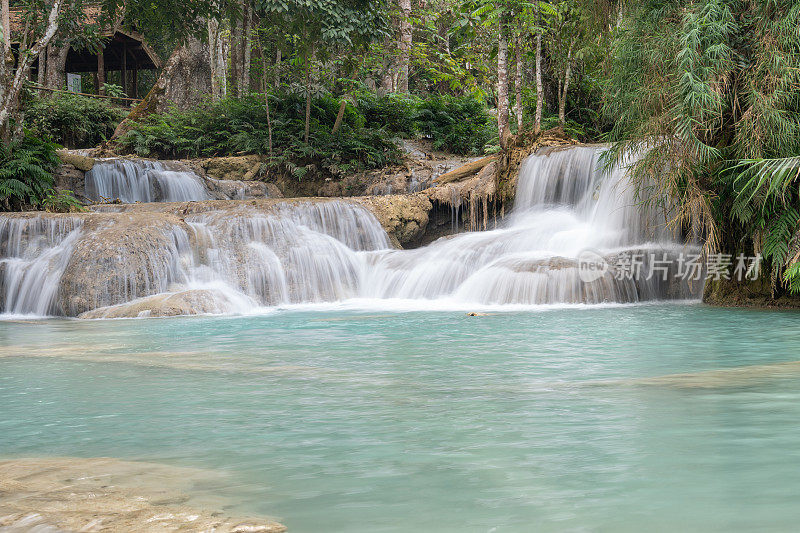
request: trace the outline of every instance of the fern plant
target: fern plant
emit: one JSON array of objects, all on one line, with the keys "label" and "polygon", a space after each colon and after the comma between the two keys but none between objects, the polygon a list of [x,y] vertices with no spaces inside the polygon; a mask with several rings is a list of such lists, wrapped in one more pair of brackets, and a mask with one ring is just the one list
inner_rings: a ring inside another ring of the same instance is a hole
[{"label": "fern plant", "polygon": [[0,198],[6,210],[20,210],[24,205],[38,206],[52,189],[54,184],[52,173],[58,165],[59,160],[55,152],[57,145],[35,137],[27,131],[22,138],[7,144],[0,145]]}]

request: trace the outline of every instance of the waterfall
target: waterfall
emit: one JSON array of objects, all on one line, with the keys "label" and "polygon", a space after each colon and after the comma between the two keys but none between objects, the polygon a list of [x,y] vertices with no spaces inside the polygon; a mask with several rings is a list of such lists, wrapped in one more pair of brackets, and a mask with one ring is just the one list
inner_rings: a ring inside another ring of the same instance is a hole
[{"label": "waterfall", "polygon": [[39,216],[31,218],[0,218],[0,292],[2,312],[14,314],[51,315],[57,313],[56,300],[60,280],[70,258],[73,248],[81,233],[82,220],[71,217],[47,218]]},{"label": "waterfall", "polygon": [[[606,172],[602,172],[599,160],[603,147],[572,147],[552,150],[529,157],[520,168],[515,209],[504,227],[492,231],[462,234],[413,251],[393,251],[372,255],[363,286],[362,296],[374,298],[443,299],[468,304],[537,304],[626,302],[693,297],[699,286],[676,281],[678,259],[683,252],[697,249],[679,244],[666,228],[665,215],[653,206],[639,204],[624,163]],[[659,276],[621,276],[610,268],[591,280],[580,267],[587,255],[607,268],[623,262],[626,257],[641,257],[640,272],[645,273],[657,257]]]},{"label": "waterfall", "polygon": [[171,170],[162,162],[142,160],[111,159],[98,161],[85,176],[85,188],[87,197],[95,201],[112,201],[118,199],[123,203],[146,202],[158,201],[163,202],[196,201],[209,199],[209,195],[200,178],[194,172]]},{"label": "waterfall", "polygon": [[[394,305],[386,300],[402,300],[420,308],[430,308],[431,302],[471,309],[475,306],[622,303],[696,297],[703,284],[678,279],[678,259],[683,253],[699,251],[697,246],[681,244],[666,227],[666,213],[651,205],[640,205],[623,164],[606,172],[600,168],[601,147],[574,147],[549,150],[527,158],[520,169],[515,209],[497,230],[457,234],[416,250],[395,250],[374,214],[358,204],[346,201],[291,200],[262,206],[244,201],[194,213],[162,211],[99,212],[72,216],[0,216],[0,276],[4,313],[77,315],[96,309],[90,316],[127,316],[124,306],[134,306],[133,316],[146,316],[155,304],[203,312],[245,312],[260,308],[292,304],[336,302],[351,299],[372,300],[371,305]],[[665,276],[621,275],[614,269],[630,260],[632,253],[641,257],[641,274],[657,264]],[[603,266],[587,274],[585,264]]]},{"label": "waterfall", "polygon": [[186,217],[197,251],[183,261],[188,286],[195,289],[212,286],[218,289],[225,287],[245,295],[260,306],[267,306],[291,303],[335,301],[357,296],[363,268],[362,252],[388,249],[390,245],[387,235],[375,218],[364,208],[349,203],[333,202],[288,204],[279,205],[274,212],[266,214],[254,212],[245,207],[234,211],[216,211]]}]

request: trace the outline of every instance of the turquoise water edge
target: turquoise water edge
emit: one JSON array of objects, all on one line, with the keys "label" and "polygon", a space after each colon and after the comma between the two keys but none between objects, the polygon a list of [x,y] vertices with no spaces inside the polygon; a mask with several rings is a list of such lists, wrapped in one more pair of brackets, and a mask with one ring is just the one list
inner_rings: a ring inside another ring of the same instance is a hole
[{"label": "turquoise water edge", "polygon": [[4,458],[46,456],[113,457],[224,471],[227,481],[214,488],[236,512],[274,516],[296,533],[327,531],[369,532],[669,531],[786,531],[795,529],[800,517],[800,313],[711,308],[700,304],[655,304],[507,312],[471,317],[460,311],[415,312],[299,309],[258,316],[94,321],[54,320],[0,322],[0,455]]}]

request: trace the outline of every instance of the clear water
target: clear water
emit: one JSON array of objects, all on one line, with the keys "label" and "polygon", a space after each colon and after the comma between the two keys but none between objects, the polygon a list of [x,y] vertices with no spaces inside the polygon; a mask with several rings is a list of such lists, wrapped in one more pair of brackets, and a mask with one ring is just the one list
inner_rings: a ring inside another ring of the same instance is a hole
[{"label": "clear water", "polygon": [[327,531],[367,532],[675,531],[789,531],[800,521],[800,362],[800,313],[714,309],[697,304],[520,311],[471,318],[462,312],[285,311],[265,316],[99,321],[0,322],[0,454],[4,456],[108,456],[222,470],[232,473],[223,491],[238,512],[274,515],[297,533]]}]

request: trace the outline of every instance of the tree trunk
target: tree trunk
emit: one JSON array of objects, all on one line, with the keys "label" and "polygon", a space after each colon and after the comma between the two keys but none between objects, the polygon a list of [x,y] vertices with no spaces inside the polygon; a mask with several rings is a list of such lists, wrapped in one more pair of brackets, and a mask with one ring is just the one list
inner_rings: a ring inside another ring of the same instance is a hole
[{"label": "tree trunk", "polygon": [[116,139],[131,129],[131,122],[140,120],[149,114],[163,112],[172,106],[185,110],[200,105],[211,90],[211,71],[208,46],[195,38],[191,37],[171,54],[154,86],[146,96],[116,128],[112,140]]},{"label": "tree trunk", "polygon": [[[37,84],[41,87],[45,87],[46,82],[47,52],[46,47],[41,53],[38,59]],[[39,96],[43,96],[46,91],[38,91]]]},{"label": "tree trunk", "polygon": [[409,72],[410,54],[413,36],[413,30],[411,20],[411,0],[398,0],[401,13],[401,17],[399,25],[400,33],[400,38],[398,43],[399,53],[399,67],[397,87],[397,92],[409,93]]},{"label": "tree trunk", "polygon": [[501,147],[505,148],[506,144],[506,137],[509,123],[508,74],[507,55],[508,51],[508,47],[507,28],[508,30],[507,16],[502,14],[500,20],[498,48],[498,72],[497,70],[498,84],[497,115],[498,119],[498,130]]},{"label": "tree trunk", "polygon": [[243,19],[242,66],[240,76],[240,97],[247,96],[250,92],[251,49],[252,43],[252,25],[253,19],[252,2],[245,0],[244,21]]},{"label": "tree trunk", "polygon": [[227,63],[225,55],[225,44],[221,29],[219,20],[211,18],[207,21],[209,48],[209,65],[211,74],[211,89],[212,99],[217,100],[225,97],[227,93],[227,86],[226,77]]},{"label": "tree trunk", "polygon": [[534,132],[538,135],[541,131],[542,125],[543,103],[544,93],[542,75],[542,37],[540,33],[537,33],[536,42],[536,106],[534,124]]},{"label": "tree trunk", "polygon": [[[3,55],[0,59],[0,138],[7,142],[12,138],[12,120],[19,118],[19,95],[30,72],[31,66],[51,41],[58,30],[58,20],[63,0],[54,0],[49,11],[44,31],[41,36],[26,50],[19,54],[19,59],[15,70],[13,60],[9,62],[9,54],[4,50]],[[4,45],[10,47],[10,41],[4,37]],[[8,3],[3,0],[3,7],[6,14]],[[19,131],[20,121],[17,121],[15,130]],[[4,36],[9,33],[5,31]]]},{"label": "tree trunk", "polygon": [[69,49],[69,45],[65,44],[57,48],[55,45],[50,45],[47,50],[46,55],[47,61],[45,86],[51,89],[64,89],[66,85],[66,76],[65,72],[66,60]]},{"label": "tree trunk", "polygon": [[515,111],[517,122],[517,134],[521,133],[523,130],[523,113],[522,90],[523,66],[523,59],[521,38],[518,32],[515,36],[515,65],[516,69],[515,76]]},{"label": "tree trunk", "polygon": [[561,89],[559,93],[559,123],[562,129],[564,129],[566,122],[566,103],[570,81],[571,81],[572,69],[572,52],[573,44],[571,43],[568,50],[567,63],[564,76],[563,84],[559,83]]},{"label": "tree trunk", "polygon": [[231,21],[230,40],[230,51],[228,77],[232,97],[240,97],[240,86],[243,57],[242,49],[243,31],[243,22],[241,18],[237,17]]},{"label": "tree trunk", "polygon": [[311,96],[310,87],[310,63],[311,63],[308,53],[306,56],[305,86],[306,94],[305,121],[304,140],[307,145],[309,141],[310,131]]},{"label": "tree trunk", "polygon": [[267,79],[268,73],[268,62],[265,48],[259,34],[257,40],[259,46],[262,64],[262,70],[261,81],[262,91],[264,95],[268,130],[268,147],[270,160],[272,158],[273,148],[272,136],[271,117],[269,102],[269,95]]},{"label": "tree trunk", "polygon": [[2,19],[0,29],[0,41],[2,44],[0,51],[2,54],[2,59],[5,60],[10,49],[11,38],[10,29],[10,17],[9,0],[2,0],[0,7],[2,10]]},{"label": "tree trunk", "polygon": [[384,63],[384,71],[382,76],[379,94],[382,95],[395,92],[396,87],[395,86],[396,79],[394,75],[393,62],[390,57]]},{"label": "tree trunk", "polygon": [[276,51],[275,67],[274,74],[274,85],[276,89],[280,87],[281,83],[281,78],[282,56],[282,52],[279,47]]},{"label": "tree trunk", "polygon": [[340,105],[334,125],[332,130],[332,134],[336,134],[340,128],[342,123],[347,101],[343,96]]},{"label": "tree trunk", "polygon": [[106,78],[104,58],[104,52],[102,48],[97,55],[97,89],[99,95],[105,95],[106,93],[104,86],[106,82]]}]

